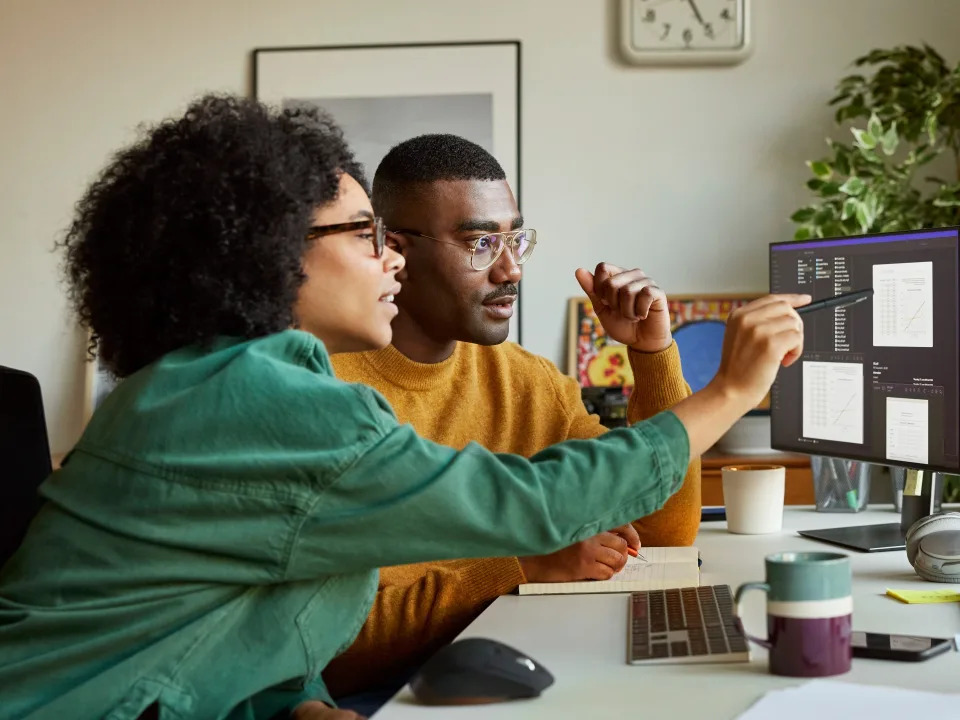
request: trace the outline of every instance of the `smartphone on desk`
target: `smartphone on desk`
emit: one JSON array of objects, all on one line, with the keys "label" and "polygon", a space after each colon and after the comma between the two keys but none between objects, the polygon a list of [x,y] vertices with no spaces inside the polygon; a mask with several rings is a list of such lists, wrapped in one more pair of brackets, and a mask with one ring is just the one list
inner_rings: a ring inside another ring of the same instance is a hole
[{"label": "smartphone on desk", "polygon": [[891,634],[873,633],[853,631],[851,637],[853,657],[909,661],[917,661],[924,660],[954,648],[954,640],[950,639]]}]

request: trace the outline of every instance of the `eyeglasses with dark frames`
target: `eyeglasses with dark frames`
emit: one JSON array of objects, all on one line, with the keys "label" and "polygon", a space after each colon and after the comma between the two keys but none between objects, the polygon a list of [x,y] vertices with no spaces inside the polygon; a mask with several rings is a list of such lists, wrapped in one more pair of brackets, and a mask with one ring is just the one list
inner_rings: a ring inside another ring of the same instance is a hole
[{"label": "eyeglasses with dark frames", "polygon": [[307,239],[312,240],[325,236],[365,229],[373,230],[372,242],[374,251],[374,257],[381,258],[386,243],[387,231],[381,217],[374,217],[357,221],[327,225],[313,226],[307,230]]},{"label": "eyeglasses with dark frames", "polygon": [[498,260],[504,249],[509,245],[515,261],[519,265],[524,264],[530,257],[536,244],[536,230],[528,228],[487,234],[461,241],[438,238],[413,230],[393,230],[387,231],[397,235],[406,235],[428,239],[469,249],[471,253],[471,266],[476,270],[481,271],[489,268]]}]

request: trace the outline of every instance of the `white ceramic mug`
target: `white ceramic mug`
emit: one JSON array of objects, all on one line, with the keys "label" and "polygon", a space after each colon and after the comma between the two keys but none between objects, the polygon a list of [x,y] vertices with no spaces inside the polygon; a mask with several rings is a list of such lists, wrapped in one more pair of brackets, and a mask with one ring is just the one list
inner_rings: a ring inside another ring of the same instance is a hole
[{"label": "white ceramic mug", "polygon": [[785,486],[785,467],[780,465],[758,464],[743,464],[722,467],[722,485],[728,532],[740,534],[761,534],[779,532],[782,526]]}]

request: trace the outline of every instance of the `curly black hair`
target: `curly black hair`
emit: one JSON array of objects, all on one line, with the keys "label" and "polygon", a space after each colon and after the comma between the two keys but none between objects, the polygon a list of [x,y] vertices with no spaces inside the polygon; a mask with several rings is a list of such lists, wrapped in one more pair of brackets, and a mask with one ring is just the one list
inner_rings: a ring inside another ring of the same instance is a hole
[{"label": "curly black hair", "polygon": [[500,164],[489,152],[479,145],[462,137],[450,134],[424,134],[399,143],[390,150],[380,163],[374,175],[372,200],[376,213],[383,215],[388,214],[390,204],[397,201],[405,189],[415,185],[447,180],[503,180],[507,177]]},{"label": "curly black hair", "polygon": [[129,375],[171,351],[194,343],[205,344],[222,335],[254,339],[294,325],[293,306],[304,278],[301,261],[308,246],[306,235],[314,210],[335,200],[344,171],[366,187],[363,172],[332,119],[320,110],[301,107],[280,112],[255,101],[232,96],[208,95],[191,104],[182,118],[167,120],[147,130],[139,141],[118,153],[77,203],[75,217],[63,241],[69,295],[82,324],[91,330],[91,347],[105,367],[121,378]]}]

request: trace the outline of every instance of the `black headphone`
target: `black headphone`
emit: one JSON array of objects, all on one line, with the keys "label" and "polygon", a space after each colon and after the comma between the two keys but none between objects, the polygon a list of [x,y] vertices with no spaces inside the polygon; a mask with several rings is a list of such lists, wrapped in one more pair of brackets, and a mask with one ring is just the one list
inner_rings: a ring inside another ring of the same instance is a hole
[{"label": "black headphone", "polygon": [[918,519],[908,530],[906,536],[906,549],[908,560],[921,578],[930,581],[948,583],[960,583],[960,512],[943,512]]}]

